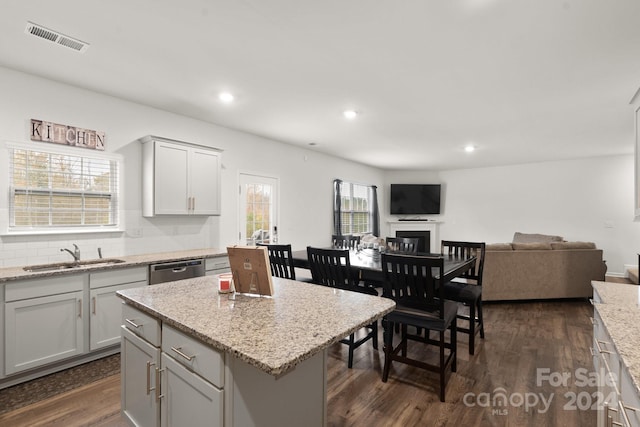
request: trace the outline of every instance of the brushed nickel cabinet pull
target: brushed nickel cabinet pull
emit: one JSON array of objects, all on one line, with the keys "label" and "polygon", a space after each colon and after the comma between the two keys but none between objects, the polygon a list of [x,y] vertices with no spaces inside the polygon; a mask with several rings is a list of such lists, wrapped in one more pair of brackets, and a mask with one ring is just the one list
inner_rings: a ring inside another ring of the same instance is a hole
[{"label": "brushed nickel cabinet pull", "polygon": [[77,304],[78,302],[78,317],[81,318],[82,318],[82,299],[78,299]]},{"label": "brushed nickel cabinet pull", "polygon": [[613,352],[608,350],[603,350],[600,344],[609,344],[611,343],[607,342],[596,340],[596,344],[599,352],[601,353],[608,354],[613,354]]},{"label": "brushed nickel cabinet pull", "polygon": [[94,296],[92,299],[92,309],[94,316],[96,313],[97,301],[97,297]]},{"label": "brushed nickel cabinet pull", "polygon": [[[155,387],[151,389],[151,381],[150,377],[151,371],[151,366],[155,366],[155,362],[147,361],[146,364],[146,395],[150,395],[151,391],[155,390]],[[157,379],[156,381],[156,388],[157,386]]]},{"label": "brushed nickel cabinet pull", "polygon": [[191,198],[193,199],[192,206],[192,211],[195,211],[195,199],[196,201],[195,197]]},{"label": "brushed nickel cabinet pull", "polygon": [[142,325],[137,324],[133,321],[129,319],[125,319],[125,322],[129,324],[135,328],[140,328]]},{"label": "brushed nickel cabinet pull", "polygon": [[166,370],[160,369],[156,367],[155,370],[155,375],[156,373],[155,380],[155,397],[156,401],[158,401],[165,396],[161,393],[161,373]]},{"label": "brushed nickel cabinet pull", "polygon": [[177,348],[172,346],[171,349],[171,350],[175,352],[182,357],[188,361],[192,361],[196,356],[196,355],[189,356],[182,352],[182,347],[177,347]]}]

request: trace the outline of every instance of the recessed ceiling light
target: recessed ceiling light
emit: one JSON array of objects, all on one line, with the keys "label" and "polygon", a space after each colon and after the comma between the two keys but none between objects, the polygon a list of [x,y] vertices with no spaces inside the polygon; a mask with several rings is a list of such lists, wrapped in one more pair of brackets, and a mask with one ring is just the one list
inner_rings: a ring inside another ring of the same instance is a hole
[{"label": "recessed ceiling light", "polygon": [[355,119],[358,114],[356,111],[352,110],[345,110],[343,113],[344,117],[350,120]]},{"label": "recessed ceiling light", "polygon": [[470,153],[474,151],[475,151],[475,146],[471,145],[468,145],[464,148],[465,152]]},{"label": "recessed ceiling light", "polygon": [[234,99],[234,95],[228,92],[221,92],[218,97],[221,101],[225,103],[229,103],[233,101]]}]

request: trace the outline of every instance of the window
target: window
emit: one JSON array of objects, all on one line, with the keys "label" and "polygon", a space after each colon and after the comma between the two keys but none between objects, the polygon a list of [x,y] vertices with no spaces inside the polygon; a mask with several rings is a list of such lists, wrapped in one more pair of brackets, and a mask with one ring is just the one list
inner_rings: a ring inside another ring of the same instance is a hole
[{"label": "window", "polygon": [[378,218],[376,195],[376,187],[336,180],[334,189],[335,193],[336,207],[339,212],[339,223],[336,224],[336,231],[341,231],[337,234],[360,234],[369,233],[376,234],[378,230],[377,222]]},{"label": "window", "polygon": [[118,226],[117,196],[118,192],[118,160],[93,154],[86,155],[68,154],[62,151],[58,152],[10,147],[9,153],[10,211],[10,231],[35,231],[67,229],[89,229]]}]

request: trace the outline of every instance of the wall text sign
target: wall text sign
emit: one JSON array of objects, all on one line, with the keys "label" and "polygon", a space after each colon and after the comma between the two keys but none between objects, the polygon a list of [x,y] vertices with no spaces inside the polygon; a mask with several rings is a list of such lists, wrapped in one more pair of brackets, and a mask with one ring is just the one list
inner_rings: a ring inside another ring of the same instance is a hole
[{"label": "wall text sign", "polygon": [[48,142],[72,146],[101,150],[105,150],[105,133],[97,131],[65,125],[53,123],[35,119],[31,119],[30,140],[37,141]]}]

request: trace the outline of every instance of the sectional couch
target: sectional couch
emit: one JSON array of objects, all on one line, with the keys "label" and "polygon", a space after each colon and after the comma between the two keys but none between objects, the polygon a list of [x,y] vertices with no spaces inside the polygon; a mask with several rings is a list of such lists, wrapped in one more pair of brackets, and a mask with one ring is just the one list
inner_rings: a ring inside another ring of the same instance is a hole
[{"label": "sectional couch", "polygon": [[483,286],[482,297],[483,301],[556,299],[565,298],[590,298],[592,294],[591,280],[604,280],[606,265],[603,259],[603,253],[593,242],[566,242],[562,237],[538,234],[526,234],[517,232],[511,243],[487,244],[483,278]]}]

